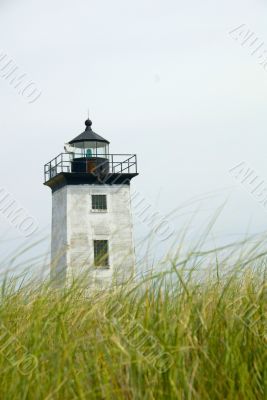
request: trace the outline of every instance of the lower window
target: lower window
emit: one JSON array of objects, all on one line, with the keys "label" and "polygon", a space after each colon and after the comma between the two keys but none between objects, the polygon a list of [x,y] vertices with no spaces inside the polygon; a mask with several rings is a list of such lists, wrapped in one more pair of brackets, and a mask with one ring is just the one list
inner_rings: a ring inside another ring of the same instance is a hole
[{"label": "lower window", "polygon": [[109,258],[108,245],[108,241],[106,240],[94,240],[94,262],[95,266],[98,266],[105,267],[109,266]]}]

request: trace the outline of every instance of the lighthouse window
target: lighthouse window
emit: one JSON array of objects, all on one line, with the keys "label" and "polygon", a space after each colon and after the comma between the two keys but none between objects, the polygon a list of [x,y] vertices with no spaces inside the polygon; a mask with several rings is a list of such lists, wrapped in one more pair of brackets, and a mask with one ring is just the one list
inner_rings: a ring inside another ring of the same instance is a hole
[{"label": "lighthouse window", "polygon": [[104,267],[109,265],[108,243],[108,241],[106,240],[94,240],[94,260],[95,266],[100,266]]},{"label": "lighthouse window", "polygon": [[105,195],[92,195],[92,210],[107,210],[107,196]]}]

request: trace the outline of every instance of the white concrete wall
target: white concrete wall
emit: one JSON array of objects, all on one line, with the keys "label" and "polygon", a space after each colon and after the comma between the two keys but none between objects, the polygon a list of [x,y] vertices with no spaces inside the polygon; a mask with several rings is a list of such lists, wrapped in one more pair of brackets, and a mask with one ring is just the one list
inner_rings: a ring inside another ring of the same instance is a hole
[{"label": "white concrete wall", "polygon": [[68,247],[67,238],[67,186],[55,192],[52,196],[52,225],[51,248],[51,277],[53,280],[57,278],[58,280],[59,274],[64,281],[66,277],[67,253],[67,245]]},{"label": "white concrete wall", "polygon": [[[100,284],[109,283],[111,280],[122,281],[128,277],[133,273],[135,262],[133,239],[133,232],[131,210],[130,189],[130,185],[90,185],[69,185],[57,191],[53,195],[53,207],[52,256],[63,253],[57,269],[61,269],[64,264],[68,279],[78,277],[81,273],[89,272],[89,283],[96,282]],[[94,267],[94,240],[109,240],[109,269],[103,269]],[[107,195],[107,211],[102,212],[92,211],[91,202],[91,194],[103,194]]]}]

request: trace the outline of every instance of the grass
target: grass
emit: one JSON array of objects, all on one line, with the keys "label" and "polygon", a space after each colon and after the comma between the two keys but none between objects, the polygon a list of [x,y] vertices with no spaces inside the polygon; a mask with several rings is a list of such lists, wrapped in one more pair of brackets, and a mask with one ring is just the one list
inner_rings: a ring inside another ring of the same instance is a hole
[{"label": "grass", "polygon": [[137,281],[103,291],[83,291],[77,282],[65,290],[54,290],[44,284],[38,286],[31,284],[19,289],[14,287],[14,282],[6,281],[2,286],[0,309],[0,399],[21,399],[143,399],[267,399],[267,328],[266,309],[267,299],[264,261],[260,255],[252,258],[258,262],[242,262],[240,256],[230,268],[225,268],[225,263],[220,264],[216,255],[212,265],[207,261],[209,274],[193,275],[199,266],[199,255],[190,255],[182,263],[176,256],[171,260],[169,269],[164,272],[151,274]]}]

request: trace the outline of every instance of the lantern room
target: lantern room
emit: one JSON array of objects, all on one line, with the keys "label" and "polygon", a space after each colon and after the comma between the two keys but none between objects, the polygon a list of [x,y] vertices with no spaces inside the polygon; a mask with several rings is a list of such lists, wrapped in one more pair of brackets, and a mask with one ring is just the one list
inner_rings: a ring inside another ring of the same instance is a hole
[{"label": "lantern room", "polygon": [[89,119],[85,121],[86,128],[85,131],[69,142],[65,145],[66,151],[74,154],[74,158],[81,157],[87,158],[96,157],[101,157],[107,158],[109,151],[109,141],[108,141],[99,135],[94,132],[91,127],[93,122]]},{"label": "lantern room", "polygon": [[99,135],[94,132],[91,127],[93,122],[89,119],[85,121],[86,128],[85,131],[69,142],[65,146],[66,152],[72,154],[73,159],[72,166],[72,172],[92,172],[100,166],[106,172],[108,172],[109,162],[108,164],[109,148],[109,141],[108,141]]}]

